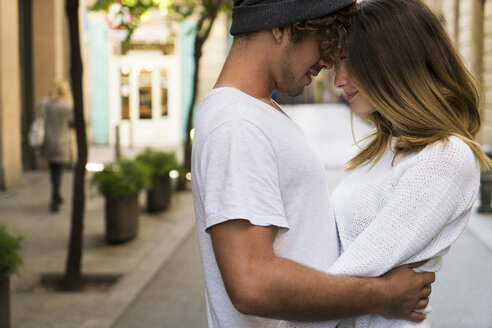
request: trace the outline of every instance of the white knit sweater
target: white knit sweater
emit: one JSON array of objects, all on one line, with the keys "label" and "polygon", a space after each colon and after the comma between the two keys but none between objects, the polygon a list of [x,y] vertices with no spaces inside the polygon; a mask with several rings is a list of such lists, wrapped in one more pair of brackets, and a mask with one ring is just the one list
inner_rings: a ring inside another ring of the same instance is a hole
[{"label": "white knit sweater", "polygon": [[[467,144],[457,137],[451,137],[448,142],[441,142],[428,146],[416,154],[396,157],[394,162],[393,139],[382,157],[373,167],[366,165],[350,171],[333,192],[333,203],[343,254],[329,270],[332,274],[376,277],[399,265],[427,259],[432,259],[419,269],[423,271],[437,272],[442,266],[441,257],[448,252],[450,246],[458,237],[465,227],[478,192],[480,172],[475,156]],[[378,315],[368,315],[340,322],[339,327],[429,327],[428,322],[414,323],[407,321],[387,319]]]}]

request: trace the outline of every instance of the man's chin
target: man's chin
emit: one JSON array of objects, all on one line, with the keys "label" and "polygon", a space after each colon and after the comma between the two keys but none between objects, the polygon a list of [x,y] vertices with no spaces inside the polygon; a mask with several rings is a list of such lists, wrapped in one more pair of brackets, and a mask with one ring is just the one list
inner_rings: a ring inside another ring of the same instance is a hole
[{"label": "man's chin", "polygon": [[289,90],[288,92],[284,92],[289,96],[294,97],[296,97],[302,94],[304,90],[304,88],[297,90]]},{"label": "man's chin", "polygon": [[303,91],[303,90],[289,94],[289,96],[293,97],[297,97],[301,95]]},{"label": "man's chin", "polygon": [[288,84],[283,87],[282,86],[278,86],[277,89],[278,91],[291,97],[296,97],[302,94],[306,85],[300,85]]}]

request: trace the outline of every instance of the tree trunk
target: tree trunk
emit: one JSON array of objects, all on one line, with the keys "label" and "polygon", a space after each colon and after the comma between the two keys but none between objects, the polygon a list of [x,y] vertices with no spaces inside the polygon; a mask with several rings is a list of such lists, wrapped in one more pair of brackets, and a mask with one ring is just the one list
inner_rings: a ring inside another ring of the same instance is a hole
[{"label": "tree trunk", "polygon": [[190,133],[193,127],[193,121],[195,104],[197,96],[198,86],[199,65],[201,56],[202,55],[201,50],[204,41],[199,40],[198,33],[195,38],[194,61],[194,66],[192,95],[192,99],[190,103],[188,112],[186,130],[185,156],[185,164],[186,172],[191,172],[191,152],[192,148],[191,137]]},{"label": "tree trunk", "polygon": [[81,285],[81,269],[83,242],[83,222],[85,206],[85,168],[87,161],[87,142],[83,103],[82,66],[79,35],[79,18],[78,14],[79,0],[66,0],[66,12],[69,24],[70,44],[70,72],[71,84],[74,101],[74,116],[77,144],[77,152],[78,156],[76,165],[74,171],[73,196],[71,222],[71,229],[64,281],[64,288],[70,290],[79,289]]},{"label": "tree trunk", "polygon": [[219,0],[215,7],[211,7],[206,15],[201,18],[197,24],[197,31],[194,44],[194,71],[193,78],[192,99],[189,105],[189,109],[187,118],[185,152],[185,162],[184,164],[187,172],[191,172],[191,154],[192,146],[190,133],[193,127],[194,109],[197,96],[198,88],[199,65],[202,54],[202,50],[203,46],[210,34],[211,29],[224,0]]}]

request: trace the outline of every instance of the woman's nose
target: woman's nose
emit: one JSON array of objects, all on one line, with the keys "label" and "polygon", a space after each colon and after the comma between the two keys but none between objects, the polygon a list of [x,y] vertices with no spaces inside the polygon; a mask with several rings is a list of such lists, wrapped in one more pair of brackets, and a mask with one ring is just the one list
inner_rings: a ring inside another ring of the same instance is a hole
[{"label": "woman's nose", "polygon": [[336,88],[341,88],[346,85],[348,80],[347,75],[343,66],[342,67],[343,63],[342,65],[337,65],[335,72],[334,84]]}]

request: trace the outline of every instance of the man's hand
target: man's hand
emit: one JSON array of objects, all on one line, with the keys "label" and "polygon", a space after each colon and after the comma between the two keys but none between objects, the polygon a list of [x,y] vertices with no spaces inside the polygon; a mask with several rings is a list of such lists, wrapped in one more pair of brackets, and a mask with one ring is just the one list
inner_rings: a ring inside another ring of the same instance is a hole
[{"label": "man's hand", "polygon": [[428,261],[421,261],[421,262],[404,265],[393,269],[381,277],[384,287],[384,292],[387,296],[387,304],[382,306],[382,309],[378,312],[384,316],[390,318],[397,318],[415,321],[420,321],[425,319],[427,315],[414,311],[423,309],[428,305],[431,292],[431,285],[435,279],[435,273],[428,272],[420,273],[414,272],[413,269],[422,265]]}]

